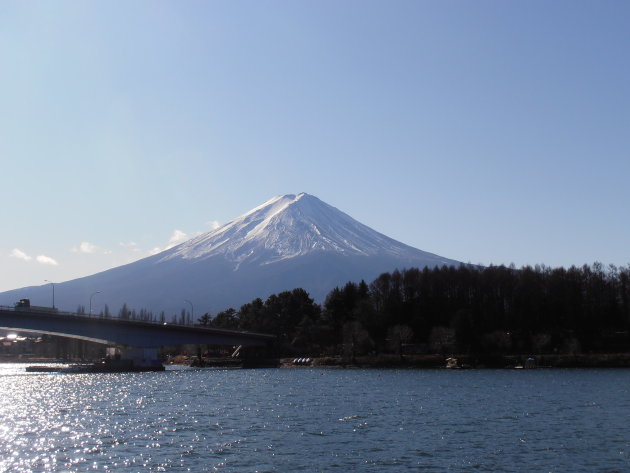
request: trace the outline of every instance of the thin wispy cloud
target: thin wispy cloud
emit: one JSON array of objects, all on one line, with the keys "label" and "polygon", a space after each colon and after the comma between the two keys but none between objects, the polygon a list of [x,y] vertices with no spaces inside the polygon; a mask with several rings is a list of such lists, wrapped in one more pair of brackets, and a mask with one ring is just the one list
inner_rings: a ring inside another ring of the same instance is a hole
[{"label": "thin wispy cloud", "polygon": [[71,251],[76,253],[89,254],[93,254],[97,253],[104,254],[110,254],[111,251],[86,241],[82,241],[78,246],[72,248]]},{"label": "thin wispy cloud", "polygon": [[11,251],[10,256],[14,258],[19,259],[26,261],[29,261],[33,258],[22,251],[16,248]]},{"label": "thin wispy cloud", "polygon": [[58,266],[58,262],[54,259],[50,257],[43,255],[39,255],[36,257],[36,261],[41,264],[46,265]]},{"label": "thin wispy cloud", "polygon": [[120,242],[119,245],[120,247],[131,251],[137,253],[141,251],[141,250],[136,242],[132,241],[128,242]]}]

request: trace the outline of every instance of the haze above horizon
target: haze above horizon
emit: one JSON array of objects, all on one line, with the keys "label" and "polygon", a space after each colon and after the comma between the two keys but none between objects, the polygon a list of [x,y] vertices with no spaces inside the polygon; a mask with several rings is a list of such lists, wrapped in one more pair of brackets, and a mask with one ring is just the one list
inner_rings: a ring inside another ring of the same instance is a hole
[{"label": "haze above horizon", "polygon": [[566,266],[593,263],[627,265],[630,228],[625,209],[630,201],[630,61],[630,3],[621,1],[440,2],[436,1],[258,2],[25,2],[8,0],[0,5],[0,57],[5,73],[0,76],[0,169],[2,173],[0,252],[0,291],[73,279],[134,261],[224,224],[279,194],[308,192],[377,231],[413,247],[467,263]]}]

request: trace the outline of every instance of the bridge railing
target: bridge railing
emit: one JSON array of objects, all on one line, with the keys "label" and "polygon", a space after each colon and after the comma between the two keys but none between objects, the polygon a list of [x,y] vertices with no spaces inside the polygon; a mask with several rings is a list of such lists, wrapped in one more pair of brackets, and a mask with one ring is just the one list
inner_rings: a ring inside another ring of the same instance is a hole
[{"label": "bridge railing", "polygon": [[60,311],[55,308],[53,312],[52,306],[50,312],[42,309],[35,309],[27,307],[22,307],[8,306],[0,305],[0,310],[19,311],[29,311],[37,313],[53,313],[57,314],[66,315],[82,315],[70,312]]},{"label": "bridge railing", "polygon": [[[71,316],[90,319],[102,319],[125,320],[130,320],[138,322],[154,323],[155,324],[163,325],[162,321],[151,319],[123,319],[110,315],[106,316],[98,314],[85,314],[75,312],[61,311],[55,308],[50,307],[48,311],[43,308],[23,307],[8,306],[0,305],[0,310],[19,312],[31,312],[36,314],[59,315]],[[177,325],[175,324],[169,323],[168,325]]]}]

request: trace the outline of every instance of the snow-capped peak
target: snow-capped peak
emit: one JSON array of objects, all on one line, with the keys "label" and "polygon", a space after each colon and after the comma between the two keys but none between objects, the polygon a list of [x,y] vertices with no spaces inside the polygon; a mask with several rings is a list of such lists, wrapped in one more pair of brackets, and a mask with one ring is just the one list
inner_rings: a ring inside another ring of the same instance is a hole
[{"label": "snow-capped peak", "polygon": [[337,209],[306,193],[277,196],[219,228],[188,241],[163,253],[160,262],[175,258],[198,259],[220,256],[235,264],[235,269],[245,262],[263,265],[316,252],[332,252],[340,254],[370,256],[385,254],[401,256],[410,251],[415,252],[419,251],[389,238],[360,223]]}]

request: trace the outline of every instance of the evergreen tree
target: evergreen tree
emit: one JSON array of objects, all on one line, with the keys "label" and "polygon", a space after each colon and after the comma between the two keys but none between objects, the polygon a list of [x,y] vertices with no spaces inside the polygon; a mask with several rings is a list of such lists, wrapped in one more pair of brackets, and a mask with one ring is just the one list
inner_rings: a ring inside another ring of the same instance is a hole
[{"label": "evergreen tree", "polygon": [[119,312],[118,316],[120,319],[127,320],[131,318],[131,312],[128,308],[126,303],[124,303]]},{"label": "evergreen tree", "polygon": [[199,318],[198,317],[198,321],[199,325],[204,326],[209,326],[212,319],[211,314],[208,312],[207,311],[204,315]]},{"label": "evergreen tree", "polygon": [[232,307],[228,309],[220,312],[210,321],[210,325],[214,327],[233,330],[237,330],[240,324],[239,315]]}]

